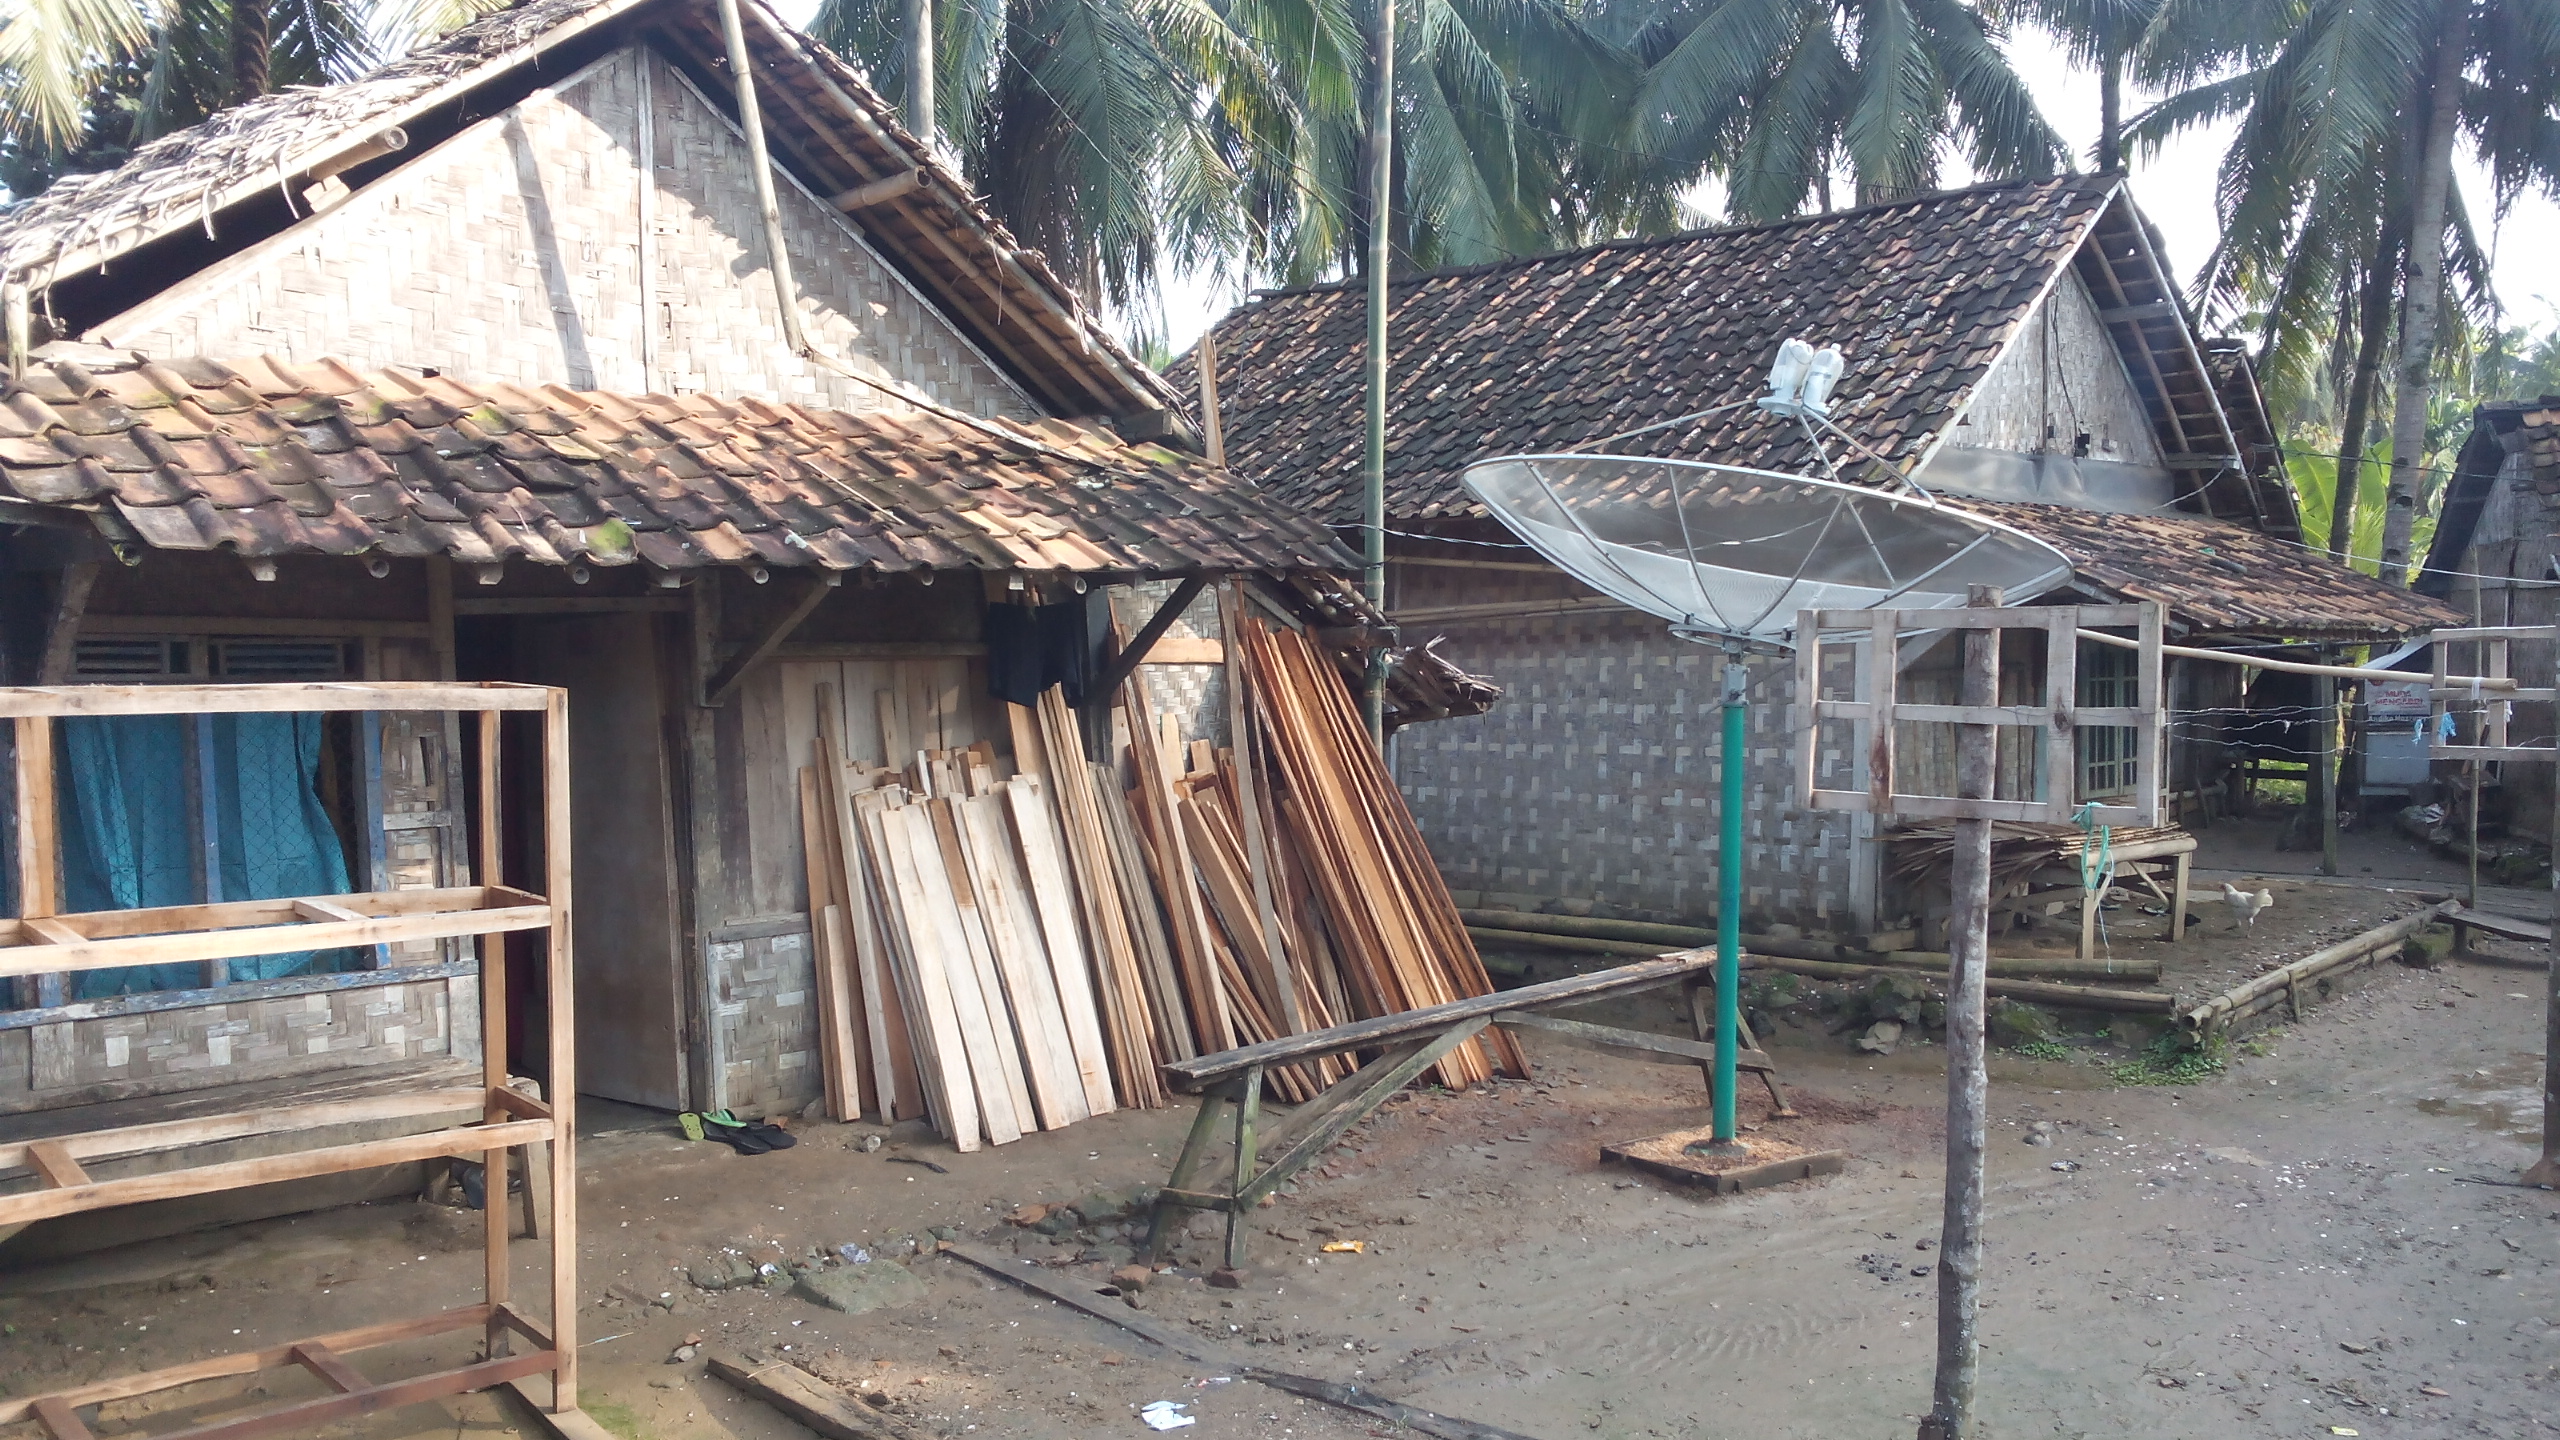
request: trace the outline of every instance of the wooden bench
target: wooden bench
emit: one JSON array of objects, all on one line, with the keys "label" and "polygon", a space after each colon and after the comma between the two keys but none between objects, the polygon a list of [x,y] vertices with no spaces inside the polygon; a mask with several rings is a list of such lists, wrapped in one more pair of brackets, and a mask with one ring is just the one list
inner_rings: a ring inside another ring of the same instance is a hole
[{"label": "wooden bench", "polygon": [[[1445,1055],[1492,1025],[1536,1031],[1568,1042],[1654,1062],[1697,1067],[1706,1077],[1712,1099],[1714,950],[1697,948],[1600,971],[1332,1027],[1161,1066],[1171,1089],[1204,1097],[1176,1164],[1154,1203],[1147,1254],[1160,1260],[1171,1233],[1170,1219],[1195,1210],[1226,1213],[1225,1264],[1232,1269],[1244,1265],[1243,1220],[1250,1211],[1334,1145],[1344,1134]],[[1693,1036],[1684,1038],[1563,1019],[1543,1012],[1673,986],[1683,987]],[[1366,1064],[1266,1129],[1262,1123],[1263,1078],[1269,1067],[1377,1050]],[[1227,1184],[1215,1191],[1192,1187],[1215,1140],[1224,1106],[1233,1108],[1233,1152]],[[1744,1021],[1735,1070],[1758,1075],[1782,1115],[1793,1115],[1771,1064]]]}]

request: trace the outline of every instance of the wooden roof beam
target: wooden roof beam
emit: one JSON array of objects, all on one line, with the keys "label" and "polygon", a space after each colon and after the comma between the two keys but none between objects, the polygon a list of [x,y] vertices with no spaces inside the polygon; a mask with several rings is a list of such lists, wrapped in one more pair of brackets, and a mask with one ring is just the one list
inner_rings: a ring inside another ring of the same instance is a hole
[{"label": "wooden roof beam", "polygon": [[[986,288],[1001,317],[1013,320],[1108,413],[1118,411],[1117,398],[1094,380],[1088,367],[1067,354],[1037,317],[1025,312],[999,282]],[[885,181],[884,168],[854,154],[837,137],[834,128],[812,112],[806,100],[768,73],[760,88],[775,95],[786,109],[844,162],[865,187]],[[916,198],[923,188],[880,202],[893,213],[908,221],[917,234],[965,274],[977,269],[919,207]],[[1043,383],[1060,409],[1076,408],[1071,399],[1054,385]],[[858,119],[867,119],[852,99],[835,90],[839,104]],[[791,144],[791,152],[814,177],[818,172],[804,151]],[[1018,367],[1031,371],[1016,348],[1006,346]],[[960,293],[948,293],[946,298],[955,305],[964,303]],[[981,327],[989,334],[1002,335],[1002,325]],[[760,6],[748,6],[756,15],[764,16]],[[835,89],[819,77],[824,88]]]},{"label": "wooden roof beam", "polygon": [[[885,149],[897,149],[892,139],[863,106],[843,91],[768,10],[759,4],[746,7],[776,44],[805,67],[805,74],[862,130]],[[988,235],[983,239],[1002,270],[1036,293],[1046,292],[1071,314],[1077,310],[1073,297],[1060,294],[1030,272],[1018,256]],[[1135,395],[1152,398],[1155,390],[1146,379],[1132,373],[1115,357],[1095,348],[1080,324],[1070,328],[1077,350],[1090,365],[1098,365],[1121,376]],[[1103,391],[1084,373],[1085,367],[1077,367],[1079,379],[1103,399]],[[1105,399],[1105,410],[1119,414],[1121,406]],[[1025,324],[1038,323],[1025,317]]]},{"label": "wooden roof beam", "polygon": [[[1075,402],[1069,393],[1061,389],[996,327],[985,327],[988,346],[1005,360],[1036,392],[1042,403],[1060,408],[1075,408]],[[767,141],[811,179],[825,180],[825,171],[791,138],[768,125]],[[653,33],[668,47],[679,52],[696,67],[712,73],[718,69],[695,43],[674,31],[661,29]],[[810,128],[837,153],[859,182],[873,183],[879,173],[845,150],[826,127],[812,124]],[[948,284],[937,284],[935,288],[943,292],[943,302],[957,306],[961,303]],[[785,104],[808,125],[809,119],[785,92]],[[896,206],[898,213],[905,213],[903,204]]]}]

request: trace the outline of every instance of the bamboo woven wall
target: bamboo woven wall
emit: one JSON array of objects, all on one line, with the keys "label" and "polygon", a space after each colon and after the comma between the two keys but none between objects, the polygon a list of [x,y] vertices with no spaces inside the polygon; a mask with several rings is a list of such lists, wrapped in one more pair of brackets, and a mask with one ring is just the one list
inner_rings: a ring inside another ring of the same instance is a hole
[{"label": "bamboo woven wall", "polygon": [[[879,408],[880,391],[808,366],[785,349],[742,135],[665,63],[637,48],[623,50],[482,121],[325,213],[100,326],[96,338],[161,355],[335,357],[359,366],[435,366],[480,379],[650,392],[710,391],[853,409]],[[780,193],[805,326],[813,343],[974,413],[1034,418],[1039,411],[872,252],[845,218],[787,182]],[[645,135],[657,185],[644,194],[639,156]]]},{"label": "bamboo woven wall", "polygon": [[[1717,769],[1722,654],[1675,639],[1651,616],[1602,612],[1406,627],[1411,640],[1446,634],[1441,654],[1505,686],[1505,699],[1485,716],[1410,727],[1395,742],[1396,777],[1453,890],[1590,900],[1628,909],[1704,918],[1714,909]],[[1792,768],[1792,677],[1788,663],[1754,661],[1745,839],[1745,914],[1755,923],[1784,922],[1827,931],[1858,925],[1873,859],[1851,843],[1853,816],[1796,809]],[[1393,595],[1396,610],[1533,599],[1561,593],[1556,577],[1515,571],[1398,566]],[[1834,753],[1826,765],[1854,769],[1855,756]]]},{"label": "bamboo woven wall", "polygon": [[[465,975],[457,986],[444,978],[0,1029],[0,1114],[447,1055],[455,1033],[477,1035],[477,980]],[[456,998],[466,1013],[451,1013]]]}]

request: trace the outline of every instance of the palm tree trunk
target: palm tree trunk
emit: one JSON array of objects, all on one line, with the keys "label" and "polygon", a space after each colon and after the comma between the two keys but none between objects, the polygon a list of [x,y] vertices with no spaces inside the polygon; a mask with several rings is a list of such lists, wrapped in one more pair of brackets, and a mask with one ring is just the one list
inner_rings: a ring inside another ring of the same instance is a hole
[{"label": "palm tree trunk", "polygon": [[2114,14],[2111,6],[2102,5],[2097,19],[2100,68],[2101,127],[2096,158],[2100,173],[2116,173],[2122,171],[2122,76],[2124,57],[2116,43]]},{"label": "palm tree trunk", "polygon": [[267,94],[270,86],[271,17],[266,0],[236,0],[231,9],[231,93],[227,103],[235,104]]},{"label": "palm tree trunk", "polygon": [[936,135],[936,44],[934,30],[933,0],[908,0],[909,35],[907,124],[911,131],[930,146]]},{"label": "palm tree trunk", "polygon": [[2379,243],[2362,285],[2357,349],[2341,434],[2340,454],[2336,462],[2328,549],[2344,563],[2349,562],[2361,481],[2360,470],[2368,440],[2371,404],[2378,381],[2390,319],[2392,280],[2397,260],[2394,245]]},{"label": "palm tree trunk", "polygon": [[2409,553],[2419,500],[2420,477],[2443,286],[2444,234],[2460,85],[2470,17],[2468,0],[2445,0],[2438,50],[2432,70],[2418,171],[2414,178],[2402,305],[2403,317],[2392,430],[2392,453],[2380,572],[2385,583],[2404,585],[2408,582]]}]

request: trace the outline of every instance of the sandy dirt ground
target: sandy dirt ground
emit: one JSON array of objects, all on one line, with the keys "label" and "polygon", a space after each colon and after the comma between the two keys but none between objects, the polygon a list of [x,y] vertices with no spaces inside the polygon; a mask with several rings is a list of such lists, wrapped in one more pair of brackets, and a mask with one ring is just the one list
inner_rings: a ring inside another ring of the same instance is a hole
[{"label": "sandy dirt ground", "polygon": [[[2427,971],[2379,965],[2301,1023],[2235,1048],[2223,1072],[2185,1086],[2122,1086],[2109,1077],[2120,1049],[2077,1036],[2071,1061],[1995,1055],[1981,1430],[1993,1437],[2528,1436],[2560,1426],[2560,1195],[2501,1186],[2535,1153],[2542,979],[2521,947]],[[1848,1150],[1845,1173],[1733,1198],[1707,1199],[1601,1163],[1598,1146],[1700,1123],[1697,1075],[1538,1044],[1535,1081],[1400,1098],[1255,1221],[1246,1287],[1219,1291],[1196,1279],[1214,1244],[1196,1237],[1141,1298],[1148,1320],[1191,1329],[1257,1364],[1366,1385],[1408,1403],[1542,1437],[1907,1437],[1927,1402],[1932,1351],[1943,1078],[1935,1044],[1864,1056],[1816,1023],[1765,1034],[1805,1118],[1773,1122],[1757,1090],[1743,1097],[1753,1132]],[[972,1156],[900,1131],[877,1153],[857,1148],[868,1127],[811,1125],[795,1150],[753,1159],[649,1129],[599,1134],[584,1147],[583,1362],[591,1413],[634,1440],[807,1434],[671,1353],[684,1341],[803,1358],[856,1391],[880,1391],[919,1432],[990,1437],[1142,1435],[1136,1407],[1160,1398],[1191,1404],[1198,1438],[1397,1434],[1392,1427],[1219,1374],[941,1257],[892,1258],[939,1228],[1053,1263],[1052,1278],[1100,1289],[1123,1236],[1044,1236],[1003,1223],[1010,1210],[1160,1181],[1189,1116],[1168,1111],[1114,1116]],[[18,1394],[477,1298],[476,1214],[393,1203],[266,1222],[0,1275],[0,1382]],[[760,1288],[703,1293],[684,1273],[716,1253],[799,1254],[851,1242],[914,1270],[920,1301],[855,1317]],[[2209,906],[2171,973],[2243,974],[2410,907],[2407,896],[2302,884],[2253,932],[2234,935]],[[520,1411],[474,1396],[319,1432],[368,1438],[540,1434]],[[165,1403],[108,1406],[99,1435],[163,1432],[256,1399],[251,1382],[225,1382]],[[465,1354],[428,1345],[370,1354],[376,1369]],[[1671,1029],[1668,1006],[1645,1001],[1606,1018]],[[297,1373],[268,1374],[268,1397],[318,1393]]]}]

